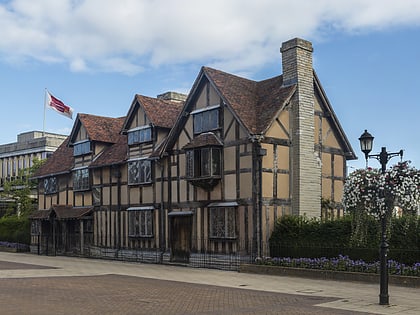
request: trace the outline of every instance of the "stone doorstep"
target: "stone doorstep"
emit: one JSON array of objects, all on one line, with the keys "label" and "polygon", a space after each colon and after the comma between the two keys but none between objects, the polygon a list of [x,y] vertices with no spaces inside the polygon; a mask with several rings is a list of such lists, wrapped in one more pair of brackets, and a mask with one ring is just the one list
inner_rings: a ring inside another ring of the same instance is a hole
[{"label": "stone doorstep", "polygon": [[[239,268],[239,272],[248,273],[283,276],[300,277],[304,278],[328,280],[351,281],[373,283],[379,283],[379,274],[374,274],[353,272],[335,271],[312,269],[298,268],[263,265],[245,264],[241,264]],[[389,275],[389,284],[406,287],[420,288],[420,277],[406,276]]]}]

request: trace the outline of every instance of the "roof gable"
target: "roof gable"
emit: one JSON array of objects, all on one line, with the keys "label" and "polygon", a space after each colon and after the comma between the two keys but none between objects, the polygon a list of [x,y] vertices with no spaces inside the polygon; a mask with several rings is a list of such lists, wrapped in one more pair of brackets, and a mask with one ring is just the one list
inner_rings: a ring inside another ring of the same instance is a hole
[{"label": "roof gable", "polygon": [[100,167],[110,165],[120,164],[126,161],[128,152],[127,136],[119,133],[117,142],[113,144],[102,152],[89,166],[91,168]]},{"label": "roof gable", "polygon": [[317,75],[314,70],[314,88],[316,94],[317,92],[320,97],[324,111],[325,111],[324,115],[326,116],[330,124],[333,128],[337,136],[337,139],[342,147],[347,159],[349,160],[358,159],[338,119],[329,101]]},{"label": "roof gable", "polygon": [[69,144],[71,145],[75,143],[78,134],[82,126],[84,127],[87,133],[89,140],[92,141],[108,143],[116,143],[118,140],[119,133],[123,124],[125,117],[115,118],[79,113],[74,124],[72,131],[70,135],[70,139]]},{"label": "roof gable", "polygon": [[133,120],[135,115],[140,107],[142,108],[148,119],[153,126],[155,126],[168,129],[172,128],[175,121],[183,106],[183,102],[176,102],[155,98],[145,96],[136,94],[127,115],[122,127],[122,131],[125,132],[130,129],[130,126]]},{"label": "roof gable", "polygon": [[295,85],[283,86],[283,77],[279,76],[258,82],[243,78],[217,70],[208,67],[204,67],[204,72],[209,80],[214,86],[229,107],[233,110],[236,115],[237,119],[241,121],[250,134],[262,134],[266,131],[280,109],[289,101],[295,90]]}]

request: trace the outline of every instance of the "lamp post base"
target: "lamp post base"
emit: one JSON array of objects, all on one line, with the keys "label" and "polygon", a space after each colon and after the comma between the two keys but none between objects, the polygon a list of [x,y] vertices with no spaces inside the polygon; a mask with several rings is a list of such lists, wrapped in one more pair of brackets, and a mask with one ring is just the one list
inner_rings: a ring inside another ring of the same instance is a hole
[{"label": "lamp post base", "polygon": [[379,305],[389,305],[388,282],[388,261],[387,257],[388,251],[388,246],[386,234],[387,219],[386,215],[382,215],[381,222],[381,235],[380,258],[380,284]]},{"label": "lamp post base", "polygon": [[389,296],[388,294],[384,295],[380,294],[379,297],[379,304],[382,305],[389,305]]}]

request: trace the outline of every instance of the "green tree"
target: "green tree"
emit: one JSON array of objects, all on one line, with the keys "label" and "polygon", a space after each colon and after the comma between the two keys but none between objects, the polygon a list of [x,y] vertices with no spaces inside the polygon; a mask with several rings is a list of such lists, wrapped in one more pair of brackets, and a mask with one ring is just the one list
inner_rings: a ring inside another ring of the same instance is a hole
[{"label": "green tree", "polygon": [[3,190],[0,195],[1,198],[9,201],[9,207],[6,215],[10,215],[25,216],[29,214],[34,208],[36,204],[37,200],[31,196],[34,191],[36,191],[37,183],[36,181],[32,179],[33,176],[38,169],[43,165],[46,160],[43,160],[35,158],[33,161],[32,166],[28,168],[20,170],[18,176],[14,179],[10,181],[5,182],[3,186]]}]

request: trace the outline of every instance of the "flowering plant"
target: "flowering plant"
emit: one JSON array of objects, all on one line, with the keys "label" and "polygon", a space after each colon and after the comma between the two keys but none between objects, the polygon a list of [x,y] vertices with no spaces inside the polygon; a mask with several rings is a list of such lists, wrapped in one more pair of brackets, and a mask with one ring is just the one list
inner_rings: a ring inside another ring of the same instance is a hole
[{"label": "flowering plant", "polygon": [[405,161],[394,165],[383,174],[377,169],[370,168],[357,170],[350,174],[346,180],[344,187],[343,204],[348,211],[366,211],[367,213],[376,217],[385,216],[389,216],[392,212],[395,206],[402,208],[405,213],[413,214],[417,213],[420,202],[420,172],[409,165],[409,161]]},{"label": "flowering plant", "polygon": [[[379,273],[380,269],[379,262],[375,262],[369,263],[362,260],[352,260],[349,256],[339,255],[338,257],[330,258],[320,257],[322,258],[303,258],[277,257],[273,258],[269,257],[265,257],[256,262],[257,264],[278,266],[298,268],[313,269],[336,271],[356,272],[367,273]],[[420,277],[420,263],[416,263],[411,266],[399,263],[393,260],[388,260],[388,269],[390,274],[395,275],[399,275]]]}]

